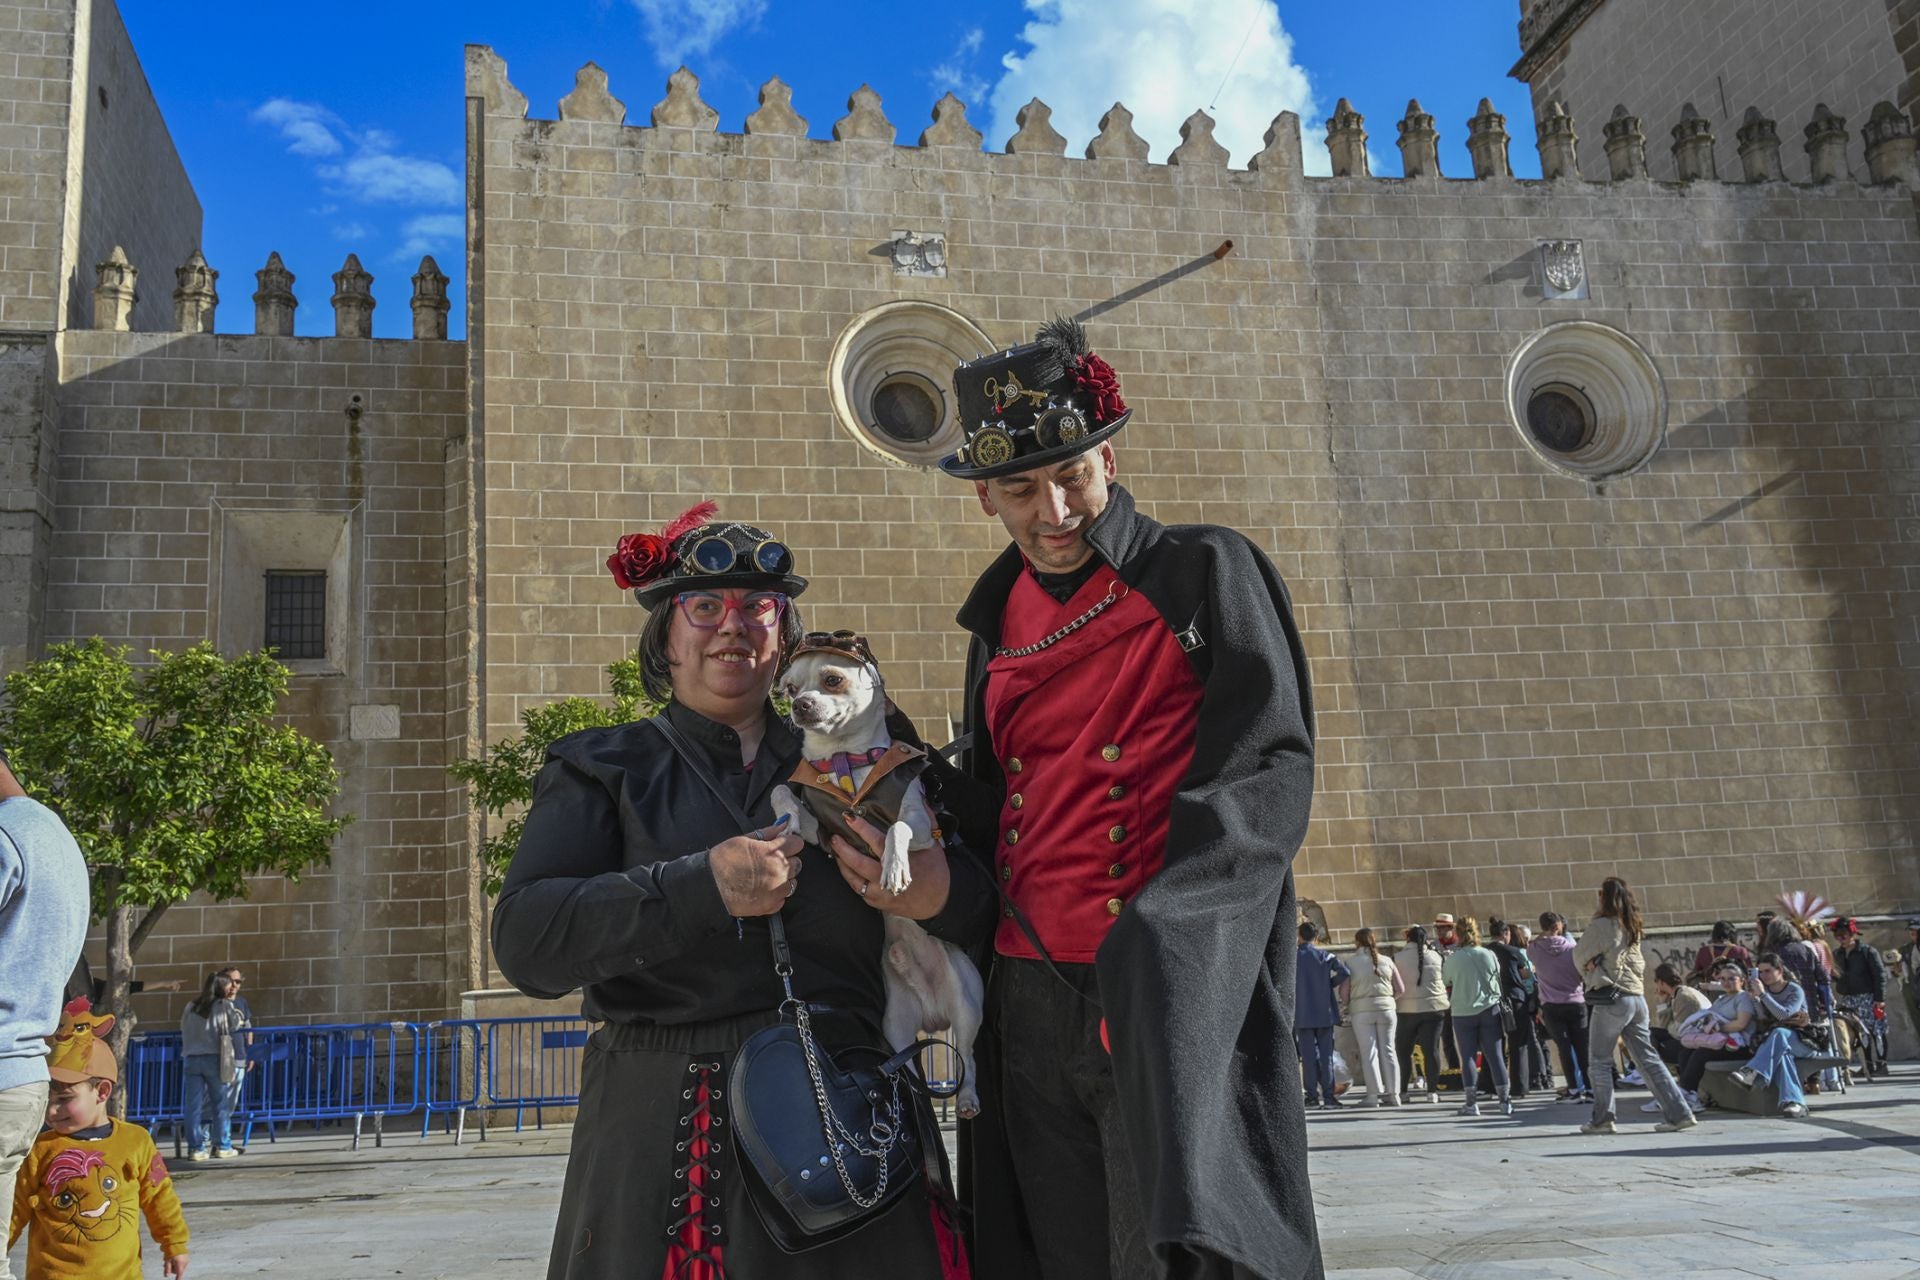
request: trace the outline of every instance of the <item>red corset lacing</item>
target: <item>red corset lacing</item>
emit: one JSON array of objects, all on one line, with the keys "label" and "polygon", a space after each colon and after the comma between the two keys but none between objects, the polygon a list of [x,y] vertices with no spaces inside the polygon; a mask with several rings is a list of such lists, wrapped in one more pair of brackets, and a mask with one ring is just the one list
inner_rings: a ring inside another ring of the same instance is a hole
[{"label": "red corset lacing", "polygon": [[693,1082],[681,1094],[688,1109],[679,1119],[680,1137],[674,1149],[685,1162],[675,1169],[675,1181],[685,1183],[670,1203],[681,1214],[666,1228],[669,1246],[662,1280],[725,1280],[722,1252],[723,1227],[720,1217],[721,1199],[717,1188],[722,1175],[717,1160],[724,1146],[717,1135],[726,1123],[718,1108],[725,1095],[716,1078],[721,1066],[720,1062],[694,1062],[687,1067]]}]

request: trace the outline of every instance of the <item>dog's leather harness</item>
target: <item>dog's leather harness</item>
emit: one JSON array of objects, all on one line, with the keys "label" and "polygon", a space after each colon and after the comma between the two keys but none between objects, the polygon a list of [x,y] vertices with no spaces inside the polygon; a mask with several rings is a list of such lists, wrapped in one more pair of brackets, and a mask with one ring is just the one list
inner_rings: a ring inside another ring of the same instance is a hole
[{"label": "dog's leather harness", "polygon": [[[857,818],[884,829],[900,819],[900,811],[908,791],[929,765],[925,752],[898,740],[890,744],[851,797],[843,790],[835,773],[822,771],[803,759],[787,781],[796,788],[796,795],[813,813],[827,833],[838,834],[859,850],[866,845],[851,829],[848,818]],[[936,844],[940,833],[934,830]]]}]

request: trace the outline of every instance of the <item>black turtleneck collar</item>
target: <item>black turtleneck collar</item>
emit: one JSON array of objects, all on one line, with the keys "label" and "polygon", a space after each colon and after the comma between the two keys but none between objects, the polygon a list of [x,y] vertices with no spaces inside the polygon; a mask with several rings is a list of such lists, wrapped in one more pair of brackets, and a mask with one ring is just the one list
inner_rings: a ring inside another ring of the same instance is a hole
[{"label": "black turtleneck collar", "polygon": [[[732,728],[703,716],[675,700],[668,703],[664,712],[675,728],[688,738],[697,742],[717,761],[736,769],[741,767],[739,734]],[[789,760],[797,758],[799,750],[799,736],[768,702],[764,708],[765,728],[759,755],[771,760]]]}]

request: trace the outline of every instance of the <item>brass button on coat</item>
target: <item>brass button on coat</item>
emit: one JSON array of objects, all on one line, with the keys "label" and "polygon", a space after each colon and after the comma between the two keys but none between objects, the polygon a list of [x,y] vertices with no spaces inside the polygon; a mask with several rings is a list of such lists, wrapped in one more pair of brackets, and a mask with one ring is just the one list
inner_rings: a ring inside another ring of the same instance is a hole
[{"label": "brass button on coat", "polygon": [[1118,800],[1124,797],[1126,793],[1126,788],[1121,785],[1115,785],[1108,791],[1108,798],[1111,800]]},{"label": "brass button on coat", "polygon": [[1116,863],[1109,866],[1107,874],[1112,878],[1119,878],[1125,873],[1125,868],[1123,864]]},{"label": "brass button on coat", "polygon": [[1107,834],[1109,841],[1113,843],[1118,843],[1124,840],[1127,834],[1126,828],[1122,825],[1114,825]]},{"label": "brass button on coat", "polygon": [[1007,770],[1009,773],[1016,774],[1020,773],[1022,769],[1022,763],[1016,756],[1007,761]]},{"label": "brass button on coat", "polygon": [[1108,762],[1118,761],[1121,757],[1121,748],[1116,744],[1109,744],[1101,749],[1101,756]]},{"label": "brass button on coat", "polygon": [[1014,918],[1014,909],[1010,906],[1003,909],[1003,917],[1010,919]]},{"label": "brass button on coat", "polygon": [[1003,864],[1001,868],[1000,878],[1004,881],[1010,881],[1011,877],[1011,869],[1010,864]]},{"label": "brass button on coat", "polygon": [[1019,836],[1018,829],[1009,829],[1005,835],[1005,842],[1009,845],[1017,844]]},{"label": "brass button on coat", "polygon": [[1015,810],[1020,810],[1023,806],[1023,796],[1019,793],[1013,793],[1009,798],[1008,802],[1010,807]]},{"label": "brass button on coat", "polygon": [[1122,899],[1116,897],[1108,900],[1106,904],[1106,908],[1110,916],[1117,916],[1121,913],[1124,903]]}]

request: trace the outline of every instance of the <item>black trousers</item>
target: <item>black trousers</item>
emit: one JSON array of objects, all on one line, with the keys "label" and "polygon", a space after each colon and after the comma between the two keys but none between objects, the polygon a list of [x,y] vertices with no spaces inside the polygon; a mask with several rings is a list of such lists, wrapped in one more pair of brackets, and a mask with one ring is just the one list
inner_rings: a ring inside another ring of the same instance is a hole
[{"label": "black trousers", "polygon": [[1128,1149],[1108,1054],[1099,1041],[1098,985],[1092,965],[1056,964],[1072,986],[1062,982],[1040,961],[997,956],[988,993],[986,1014],[1001,1047],[1000,1099],[1015,1163],[1015,1178],[1042,1268],[1039,1280],[1154,1280],[1159,1274],[1145,1241],[1143,1206]]},{"label": "black trousers", "polygon": [[1659,1055],[1669,1066],[1678,1067],[1686,1051],[1677,1038],[1663,1028],[1650,1028],[1650,1040]]},{"label": "black trousers", "polygon": [[[608,1024],[591,1035],[583,1058],[580,1100],[547,1273],[549,1280],[654,1280],[664,1273],[671,1236],[685,1234],[691,1205],[684,1194],[697,1165],[706,1197],[697,1221],[703,1254],[718,1257],[726,1280],[939,1280],[942,1271],[924,1178],[863,1230],[838,1243],[795,1256],[782,1253],[762,1228],[739,1183],[743,1175],[733,1140],[725,1078],[736,1048],[755,1030],[774,1021],[771,1015],[665,1028],[641,1024]],[[821,1019],[815,1030],[828,1043],[880,1042],[850,1027],[827,1027]],[[690,1140],[705,1135],[704,1151]]]},{"label": "black trousers", "polygon": [[1568,1069],[1567,1088],[1572,1089],[1592,1089],[1592,1082],[1588,1067],[1588,1008],[1584,1002],[1574,1003],[1543,1003],[1541,1007],[1541,1021],[1560,1049],[1563,1062]]},{"label": "black trousers", "polygon": [[1446,1020],[1441,1011],[1404,1013],[1398,1020],[1396,1036],[1396,1054],[1401,1064],[1403,1083],[1413,1079],[1411,1050],[1417,1041],[1423,1055],[1428,1091],[1438,1092],[1438,1079],[1441,1069],[1438,1045]]},{"label": "black trousers", "polygon": [[1537,1034],[1538,1030],[1532,1013],[1523,1004],[1516,1016],[1514,1030],[1507,1038],[1508,1063],[1512,1098],[1525,1097],[1544,1069],[1544,1053]]}]

